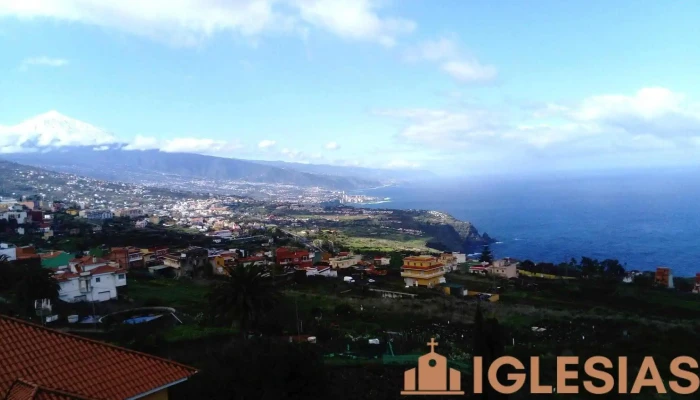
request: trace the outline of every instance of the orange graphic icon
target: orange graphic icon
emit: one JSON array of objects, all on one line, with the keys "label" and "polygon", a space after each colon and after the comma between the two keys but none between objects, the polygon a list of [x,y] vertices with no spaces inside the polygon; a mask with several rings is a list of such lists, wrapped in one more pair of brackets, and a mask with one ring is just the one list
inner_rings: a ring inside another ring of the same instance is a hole
[{"label": "orange graphic icon", "polygon": [[[418,367],[405,371],[404,378],[404,390],[400,392],[403,395],[461,395],[465,393],[461,389],[461,372],[448,367],[446,358],[434,351],[434,347],[438,345],[431,337],[431,342],[426,344],[432,348],[430,352],[418,358]],[[449,390],[448,387],[448,376],[449,378]]]}]

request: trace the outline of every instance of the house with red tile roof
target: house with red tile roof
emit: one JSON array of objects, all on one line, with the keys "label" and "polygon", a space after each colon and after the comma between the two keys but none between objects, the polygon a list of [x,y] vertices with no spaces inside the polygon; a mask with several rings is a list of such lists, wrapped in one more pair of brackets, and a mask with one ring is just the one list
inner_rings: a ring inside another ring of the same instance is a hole
[{"label": "house with red tile roof", "polygon": [[313,266],[313,258],[308,250],[296,249],[289,248],[285,247],[281,247],[276,250],[276,261],[279,265],[284,266],[291,266],[305,268]]},{"label": "house with red tile roof", "polygon": [[86,256],[79,258],[75,258],[70,261],[68,267],[56,269],[54,276],[60,286],[59,299],[66,302],[97,301],[107,301],[118,297],[118,287],[126,286],[126,270],[121,268],[118,263],[92,256]]},{"label": "house with red tile roof", "polygon": [[119,400],[123,399],[168,400],[170,388],[185,381],[198,372],[194,368],[165,359],[50,329],[24,321],[0,315],[0,398],[15,400]]}]

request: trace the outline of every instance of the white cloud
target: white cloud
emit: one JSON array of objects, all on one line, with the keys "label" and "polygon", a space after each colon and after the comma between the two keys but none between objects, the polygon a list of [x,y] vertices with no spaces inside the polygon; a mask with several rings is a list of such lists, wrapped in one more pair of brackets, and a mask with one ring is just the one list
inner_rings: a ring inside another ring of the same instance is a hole
[{"label": "white cloud", "polygon": [[451,61],[442,64],[441,69],[459,81],[466,82],[484,82],[492,80],[498,75],[495,67],[481,64],[477,61]]},{"label": "white cloud", "polygon": [[415,22],[400,18],[382,18],[378,15],[379,1],[365,0],[293,0],[292,3],[298,8],[301,19],[314,26],[323,28],[344,38],[365,40],[377,42],[385,46],[390,47],[394,45],[398,36],[412,32],[415,28]]},{"label": "white cloud", "polygon": [[485,65],[481,63],[473,57],[469,57],[463,54],[458,45],[454,35],[451,37],[444,37],[434,40],[424,41],[409,49],[405,52],[404,57],[409,62],[425,61],[432,62],[439,64],[441,70],[460,82],[468,83],[487,82],[495,79],[498,73],[496,67],[489,65]]},{"label": "white cloud", "polygon": [[123,149],[130,150],[143,150],[158,149],[160,146],[160,142],[158,139],[151,137],[146,137],[138,135],[129,143]]},{"label": "white cloud", "polygon": [[305,154],[301,151],[287,148],[282,148],[281,153],[287,158],[293,160],[298,161],[301,159],[305,158]]},{"label": "white cloud", "polygon": [[266,139],[261,141],[258,144],[258,148],[263,149],[267,149],[272,147],[276,145],[276,141]]},{"label": "white cloud", "polygon": [[421,164],[419,163],[406,160],[402,159],[392,159],[394,160],[390,160],[386,165],[386,168],[393,169],[404,169],[419,168]]},{"label": "white cloud", "polygon": [[23,60],[20,65],[20,69],[25,70],[29,67],[32,66],[60,67],[68,65],[69,61],[65,59],[59,58],[52,58],[43,56],[39,57],[28,58]]},{"label": "white cloud", "polygon": [[124,0],[116,2],[107,2],[100,0],[32,0],[28,1],[0,1],[0,16],[11,16],[21,18],[51,18],[65,21],[82,23],[109,28],[182,46],[195,46],[219,32],[233,32],[252,39],[267,33],[294,33],[301,36],[311,28],[317,28],[348,39],[371,41],[390,46],[394,44],[398,36],[413,31],[415,23],[404,19],[380,15],[381,0],[237,0],[233,1],[215,0],[198,1],[192,0],[177,1],[155,0]]},{"label": "white cloud", "polygon": [[204,138],[187,137],[168,139],[160,139],[152,137],[137,136],[129,143],[122,148],[126,150],[152,150],[157,149],[164,152],[172,152],[193,153],[226,157],[232,157],[236,155],[233,152],[243,147],[240,143],[233,141],[227,141]]},{"label": "white cloud", "polygon": [[399,142],[424,151],[432,150],[451,158],[460,153],[466,160],[489,160],[493,163],[530,157],[531,162],[536,163],[546,159],[563,164],[573,159],[586,159],[592,162],[606,154],[639,159],[638,164],[643,165],[646,155],[666,154],[667,161],[693,156],[700,158],[700,105],[689,100],[686,96],[664,88],[644,88],[630,95],[617,94],[592,96],[567,105],[549,104],[529,117],[523,117],[518,114],[468,107],[447,110],[419,109],[379,110],[376,114],[401,120],[404,124],[396,135]]},{"label": "white cloud", "polygon": [[341,147],[340,146],[337,142],[333,141],[326,143],[324,147],[328,150],[337,150]]},{"label": "white cloud", "polygon": [[85,146],[98,146],[116,142],[115,136],[106,131],[97,127],[62,115],[54,110],[31,118],[13,126],[0,126],[0,146],[16,146],[28,148],[44,147]]},{"label": "white cloud", "polygon": [[445,61],[443,60],[458,58],[459,54],[458,46],[453,38],[444,38],[424,41],[411,48],[406,51],[404,56],[407,61],[415,62],[416,61]]},{"label": "white cloud", "polygon": [[176,152],[195,153],[211,155],[217,155],[225,157],[232,157],[234,156],[233,152],[243,147],[240,143],[236,142],[218,140],[203,138],[198,138],[186,137],[184,138],[177,138],[164,140],[159,150],[166,152]]},{"label": "white cloud", "polygon": [[457,111],[422,109],[401,109],[397,110],[379,110],[375,114],[399,119],[408,122],[399,134],[399,139],[413,144],[422,146],[452,149],[478,144],[497,136],[504,128],[495,114],[482,110],[465,110]]},{"label": "white cloud", "polygon": [[[107,150],[109,145],[124,144],[124,142],[105,130],[84,122],[63,115],[54,110],[34,117],[13,126],[0,126],[0,151],[8,153],[13,152],[24,152],[58,148],[70,146],[89,146],[96,150]],[[238,141],[227,141],[196,137],[187,137],[167,139],[161,139],[139,135],[122,147],[127,150],[140,150],[159,149],[166,152],[186,152],[230,157],[243,146]]]}]

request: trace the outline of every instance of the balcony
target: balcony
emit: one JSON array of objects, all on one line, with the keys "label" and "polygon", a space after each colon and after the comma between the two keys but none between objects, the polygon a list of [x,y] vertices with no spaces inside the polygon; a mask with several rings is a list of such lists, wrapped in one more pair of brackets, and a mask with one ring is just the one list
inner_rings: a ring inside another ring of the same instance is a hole
[{"label": "balcony", "polygon": [[129,262],[132,262],[139,261],[143,260],[143,258],[142,254],[136,254],[132,255],[129,255]]},{"label": "balcony", "polygon": [[438,268],[425,271],[414,270],[402,269],[401,274],[402,278],[426,279],[429,279],[445,275],[446,271],[445,268],[441,267],[442,268]]},{"label": "balcony", "polygon": [[79,280],[79,289],[80,293],[86,293],[90,292],[91,288],[90,287],[90,277],[84,278],[81,277]]}]

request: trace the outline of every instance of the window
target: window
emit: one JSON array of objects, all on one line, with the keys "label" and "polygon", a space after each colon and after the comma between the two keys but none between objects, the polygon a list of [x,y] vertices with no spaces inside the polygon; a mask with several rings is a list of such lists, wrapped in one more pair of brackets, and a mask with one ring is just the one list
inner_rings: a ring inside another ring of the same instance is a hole
[{"label": "window", "polygon": [[123,274],[119,274],[118,277],[119,280],[123,280],[125,277],[125,275]]},{"label": "window", "polygon": [[98,283],[102,280],[101,279],[100,277],[96,277],[95,280],[96,283]]}]

